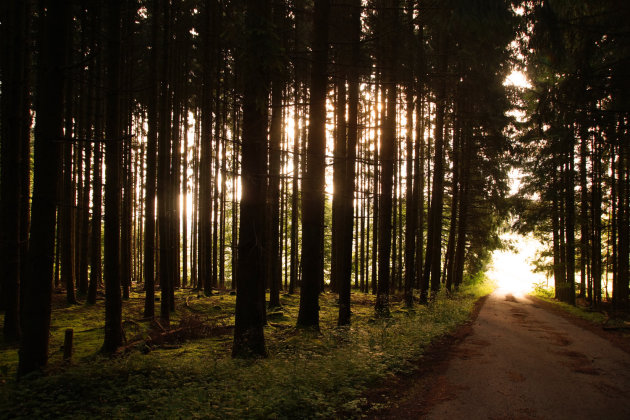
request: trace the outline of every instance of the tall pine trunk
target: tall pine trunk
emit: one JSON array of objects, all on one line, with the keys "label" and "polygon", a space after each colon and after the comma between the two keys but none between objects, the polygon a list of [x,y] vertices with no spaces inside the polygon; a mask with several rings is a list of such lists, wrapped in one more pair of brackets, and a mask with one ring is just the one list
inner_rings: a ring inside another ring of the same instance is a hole
[{"label": "tall pine trunk", "polygon": [[39,12],[39,21],[40,32],[38,42],[41,53],[37,82],[36,112],[38,116],[35,127],[33,196],[31,218],[30,243],[27,257],[28,263],[22,286],[22,334],[19,352],[18,377],[23,376],[31,372],[43,369],[47,365],[48,353],[54,254],[55,220],[55,205],[57,197],[57,171],[59,156],[57,140],[62,137],[62,117],[64,77],[71,19],[68,1],[44,1]]},{"label": "tall pine trunk", "polygon": [[339,254],[340,274],[338,283],[339,293],[339,308],[338,325],[350,325],[351,311],[351,292],[352,254],[354,215],[355,182],[356,174],[356,153],[358,134],[359,75],[357,65],[360,53],[359,46],[361,29],[360,24],[360,1],[353,0],[348,7],[348,19],[351,47],[351,63],[348,69],[348,106],[347,139],[345,162],[345,183],[343,187],[343,200],[342,204],[343,222],[340,232],[342,236],[341,241],[343,248]]},{"label": "tall pine trunk", "polygon": [[145,195],[144,238],[144,264],[145,294],[144,317],[153,319],[155,311],[155,246],[156,242],[155,215],[155,207],[157,180],[157,167],[156,160],[158,128],[158,112],[157,108],[158,92],[158,53],[157,48],[159,24],[159,10],[158,6],[159,0],[153,0],[151,4],[151,42],[153,47],[150,54],[150,67],[155,70],[150,72],[147,105],[147,120],[148,125],[147,140]]},{"label": "tall pine trunk", "polygon": [[234,339],[232,351],[232,357],[267,356],[263,328],[265,321],[265,285],[263,273],[264,261],[263,245],[259,239],[265,228],[266,175],[267,171],[267,141],[268,97],[270,88],[267,50],[263,48],[273,36],[268,24],[270,16],[270,1],[248,0],[246,4],[246,25],[247,31],[244,64],[243,122],[242,147],[242,196],[240,206],[241,227],[239,232],[237,286]]},{"label": "tall pine trunk", "polygon": [[23,233],[28,224],[28,212],[23,212],[24,198],[28,206],[28,196],[22,196],[29,185],[29,160],[23,157],[30,157],[30,120],[28,94],[28,70],[29,50],[27,45],[30,8],[27,2],[5,2],[0,9],[2,24],[0,28],[1,57],[0,68],[2,83],[0,135],[1,148],[0,213],[0,268],[2,275],[0,282],[0,309],[5,310],[3,333],[4,338],[9,341],[18,340],[20,333],[19,303],[21,268],[26,258],[26,240]]},{"label": "tall pine trunk", "polygon": [[330,5],[328,0],[315,0],[314,7],[313,62],[311,71],[308,142],[306,161],[306,172],[303,179],[302,198],[303,232],[301,256],[303,266],[297,326],[319,328],[319,293],[323,281],[324,259],[322,246],[324,234],[325,172],[326,115],[327,67],[328,21]]},{"label": "tall pine trunk", "polygon": [[122,303],[121,290],[120,251],[121,191],[120,172],[121,144],[123,140],[120,116],[120,70],[121,12],[119,3],[113,3],[106,7],[106,31],[107,35],[106,52],[107,77],[106,82],[107,89],[106,98],[106,140],[105,161],[106,167],[105,200],[104,276],[105,290],[105,336],[102,351],[106,353],[113,353],[123,343],[122,324]]},{"label": "tall pine trunk", "polygon": [[446,40],[446,33],[441,33],[438,40],[440,55],[439,60],[436,101],[435,145],[432,189],[427,242],[427,249],[421,291],[421,302],[425,303],[427,299],[426,295],[430,280],[430,286],[432,294],[437,293],[440,287],[441,263],[441,240],[442,224],[444,172],[444,127],[446,100],[446,71],[447,67]]}]

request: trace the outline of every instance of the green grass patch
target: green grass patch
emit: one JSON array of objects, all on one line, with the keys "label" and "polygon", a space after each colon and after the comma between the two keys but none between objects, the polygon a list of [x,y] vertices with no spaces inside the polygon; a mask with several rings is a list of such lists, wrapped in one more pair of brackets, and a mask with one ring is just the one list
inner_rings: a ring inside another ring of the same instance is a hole
[{"label": "green grass patch", "polygon": [[[389,376],[413,370],[413,363],[432,340],[451,331],[469,317],[475,301],[492,290],[491,286],[483,283],[461,289],[448,298],[443,292],[429,306],[416,306],[409,311],[397,297],[392,299],[390,318],[374,318],[373,296],[353,293],[353,326],[337,327],[337,296],[326,292],[321,297],[321,334],[294,328],[299,302],[297,295],[282,295],[280,308],[275,308],[265,331],[269,353],[269,358],[254,360],[234,360],[230,358],[231,333],[192,339],[163,347],[156,347],[147,353],[135,350],[111,359],[97,355],[102,339],[103,302],[93,306],[60,306],[53,311],[50,370],[49,376],[15,382],[16,348],[4,343],[0,349],[0,362],[5,369],[0,374],[0,417],[21,418],[59,417],[64,418],[197,418],[331,418],[342,410],[345,417],[359,417],[365,408],[364,390]],[[190,291],[180,291],[177,296],[178,310],[172,325],[191,317],[216,326],[233,324],[234,295],[224,294],[205,297]],[[125,305],[126,328],[127,338],[147,335],[149,328],[148,322],[140,321],[142,302],[141,295],[134,295]],[[64,329],[74,327],[76,348],[72,365],[64,365],[58,352]]]},{"label": "green grass patch", "polygon": [[555,294],[553,287],[546,287],[542,282],[535,285],[531,294],[536,297],[539,298],[572,315],[586,320],[594,324],[603,325],[610,322],[608,316],[602,312],[593,310],[589,307],[584,305],[580,302],[575,306],[559,301],[554,298]]}]

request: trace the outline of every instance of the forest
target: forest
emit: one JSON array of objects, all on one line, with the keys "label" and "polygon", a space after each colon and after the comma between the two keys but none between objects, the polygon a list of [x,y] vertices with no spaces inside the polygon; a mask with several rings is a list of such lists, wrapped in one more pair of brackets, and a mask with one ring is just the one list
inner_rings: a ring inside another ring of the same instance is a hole
[{"label": "forest", "polygon": [[[0,171],[0,306],[3,331],[1,346],[2,385],[37,378],[40,392],[98,369],[120,372],[136,369],[141,377],[185,353],[167,356],[168,351],[185,348],[218,371],[233,366],[265,376],[277,360],[334,351],[339,362],[366,345],[364,379],[354,379],[359,391],[387,371],[405,371],[407,361],[419,355],[403,348],[428,342],[466,319],[474,302],[490,287],[483,280],[494,250],[509,247],[499,236],[508,229],[535,236],[545,247],[535,264],[554,279],[556,299],[574,306],[578,302],[594,310],[628,311],[630,280],[630,77],[630,5],[623,1],[513,0],[119,0],[6,0],[0,7]],[[224,412],[217,417],[311,416],[322,408],[313,402],[313,412],[286,411]],[[321,400],[353,381],[348,374],[323,392]],[[27,405],[28,391],[18,388],[2,395]],[[514,70],[526,75],[526,87],[505,83]],[[397,333],[401,337],[391,358],[383,348]],[[163,357],[142,362],[141,356],[162,349]],[[515,173],[521,178],[519,191],[509,193]],[[436,326],[431,332],[413,330],[424,323]],[[376,352],[384,365],[369,365]],[[130,413],[103,411],[101,415],[125,416]]]}]

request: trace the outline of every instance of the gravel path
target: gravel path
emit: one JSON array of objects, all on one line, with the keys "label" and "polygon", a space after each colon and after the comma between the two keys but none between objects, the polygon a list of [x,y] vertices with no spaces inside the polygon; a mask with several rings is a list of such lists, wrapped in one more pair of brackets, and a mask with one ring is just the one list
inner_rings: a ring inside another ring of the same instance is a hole
[{"label": "gravel path", "polygon": [[376,416],[380,418],[475,419],[630,419],[630,355],[599,336],[579,327],[524,297],[516,297],[496,290],[486,301],[473,324],[470,333],[459,343],[448,349],[449,353],[441,367],[417,380],[418,384],[411,384],[398,406]]}]

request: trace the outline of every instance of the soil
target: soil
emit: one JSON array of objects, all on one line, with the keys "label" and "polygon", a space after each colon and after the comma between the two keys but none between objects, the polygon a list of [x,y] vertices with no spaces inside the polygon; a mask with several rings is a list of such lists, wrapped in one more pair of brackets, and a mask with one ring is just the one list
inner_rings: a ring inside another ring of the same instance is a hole
[{"label": "soil", "polygon": [[479,302],[470,322],[430,347],[418,364],[418,370],[413,374],[388,380],[380,387],[367,393],[367,398],[372,408],[369,417],[376,419],[601,419],[630,419],[630,346],[627,338],[617,332],[605,331],[587,321],[576,318],[546,302],[531,297],[516,297],[503,291],[495,291],[492,295]]}]

